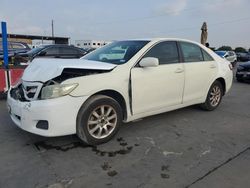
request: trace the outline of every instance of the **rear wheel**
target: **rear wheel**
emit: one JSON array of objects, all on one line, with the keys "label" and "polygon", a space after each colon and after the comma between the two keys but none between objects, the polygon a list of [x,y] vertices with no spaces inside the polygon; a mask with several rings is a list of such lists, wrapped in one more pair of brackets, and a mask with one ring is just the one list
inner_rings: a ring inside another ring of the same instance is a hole
[{"label": "rear wheel", "polygon": [[219,105],[221,101],[223,94],[223,89],[222,85],[219,81],[215,81],[210,88],[208,93],[207,96],[205,103],[201,104],[201,108],[205,110],[211,111],[217,108]]},{"label": "rear wheel", "polygon": [[110,140],[118,131],[122,121],[122,111],[120,106],[117,101],[110,97],[102,95],[98,95],[90,98],[81,108],[78,114],[77,121],[77,134],[81,140],[88,144],[92,145],[96,145],[104,143]]}]

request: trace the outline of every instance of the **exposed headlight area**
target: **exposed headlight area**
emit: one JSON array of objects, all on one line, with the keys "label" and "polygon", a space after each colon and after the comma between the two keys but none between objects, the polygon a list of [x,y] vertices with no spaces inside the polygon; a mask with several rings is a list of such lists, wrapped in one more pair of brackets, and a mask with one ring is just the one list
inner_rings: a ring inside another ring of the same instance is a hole
[{"label": "exposed headlight area", "polygon": [[11,87],[10,93],[11,97],[17,100],[22,101],[30,101],[39,100],[50,99],[59,97],[67,95],[69,95],[78,85],[77,83],[69,84],[63,84],[64,81],[69,79],[83,76],[87,76],[106,73],[111,71],[114,69],[104,70],[89,69],[69,68],[65,68],[61,74],[62,75],[60,75],[45,82],[37,81],[26,81],[20,80],[15,84]]},{"label": "exposed headlight area", "polygon": [[23,101],[27,101],[27,100],[24,95],[24,91],[23,90],[21,82],[20,84],[16,85],[10,89],[10,95],[13,99]]},{"label": "exposed headlight area", "polygon": [[10,93],[11,97],[15,99],[15,100],[24,101],[29,101],[40,100],[56,98],[70,94],[78,85],[77,83],[73,84],[64,84],[56,82],[52,80],[49,81],[45,83],[37,82],[27,82],[23,81],[16,84],[11,88]]},{"label": "exposed headlight area", "polygon": [[37,100],[39,98],[39,94],[41,89],[43,85],[43,83],[39,82],[31,82],[21,81],[16,84],[10,89],[10,93],[11,97],[17,100],[22,101],[30,101]]},{"label": "exposed headlight area", "polygon": [[42,88],[41,95],[41,99],[50,99],[59,97],[67,95],[71,93],[78,85],[78,84],[74,83],[76,84],[59,84],[49,85]]}]

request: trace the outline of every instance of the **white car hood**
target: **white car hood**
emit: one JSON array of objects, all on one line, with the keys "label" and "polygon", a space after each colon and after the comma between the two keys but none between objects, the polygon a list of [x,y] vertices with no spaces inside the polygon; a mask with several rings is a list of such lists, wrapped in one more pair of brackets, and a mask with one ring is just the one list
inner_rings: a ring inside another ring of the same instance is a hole
[{"label": "white car hood", "polygon": [[42,59],[37,58],[39,59],[34,59],[25,70],[22,77],[22,80],[26,81],[30,81],[35,82],[33,81],[45,82],[60,75],[61,75],[62,72],[64,68],[76,68],[81,69],[102,70],[110,70],[116,67],[117,65],[102,62],[86,60],[82,59],[50,59],[40,58]]}]

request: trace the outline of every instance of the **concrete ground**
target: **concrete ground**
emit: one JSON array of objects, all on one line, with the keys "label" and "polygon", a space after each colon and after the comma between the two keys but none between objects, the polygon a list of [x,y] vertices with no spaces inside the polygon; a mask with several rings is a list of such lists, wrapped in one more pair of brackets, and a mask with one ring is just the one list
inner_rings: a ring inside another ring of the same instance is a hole
[{"label": "concrete ground", "polygon": [[219,108],[212,112],[203,111],[194,106],[146,118],[140,121],[130,123],[123,125],[117,136],[108,143],[95,148],[86,146],[80,143],[76,136],[71,136],[52,138],[46,138],[30,134],[19,129],[11,121],[7,112],[4,99],[0,103],[0,188],[7,188],[26,187],[24,188],[43,187],[55,188],[106,187],[130,187],[147,188],[152,187],[221,188],[249,187],[250,181],[250,84],[238,83],[234,82],[232,89],[224,98]]}]

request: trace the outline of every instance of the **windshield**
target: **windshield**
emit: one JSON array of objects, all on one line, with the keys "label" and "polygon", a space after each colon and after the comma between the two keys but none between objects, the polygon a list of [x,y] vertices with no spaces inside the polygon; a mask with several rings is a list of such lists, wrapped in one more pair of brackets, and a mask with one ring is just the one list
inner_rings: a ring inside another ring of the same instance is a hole
[{"label": "windshield", "polygon": [[87,55],[82,58],[83,59],[97,61],[105,62],[120,65],[118,64],[123,64],[130,60],[136,53],[146,45],[149,41],[116,41],[118,42],[114,42],[108,45],[98,49]]},{"label": "windshield", "polygon": [[222,51],[215,51],[215,53],[221,57],[225,57],[223,56],[227,53],[226,52]]}]

